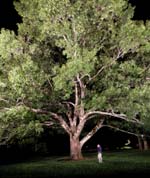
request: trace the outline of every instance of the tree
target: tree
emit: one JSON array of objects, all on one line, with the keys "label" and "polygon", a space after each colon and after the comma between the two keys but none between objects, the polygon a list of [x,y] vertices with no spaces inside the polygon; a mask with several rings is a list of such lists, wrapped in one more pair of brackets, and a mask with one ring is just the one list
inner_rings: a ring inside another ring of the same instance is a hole
[{"label": "tree", "polygon": [[[143,119],[150,108],[148,103],[149,99],[149,61],[148,57],[150,47],[149,42],[149,32],[148,28],[149,24],[140,23],[132,20],[134,9],[124,0],[113,0],[109,1],[101,0],[64,0],[60,1],[56,0],[21,0],[15,3],[16,8],[21,16],[23,23],[18,25],[18,34],[5,30],[1,30],[0,41],[1,66],[5,63],[5,67],[1,67],[2,75],[1,84],[3,87],[1,100],[3,100],[3,110],[1,110],[2,115],[8,112],[5,105],[9,100],[8,110],[12,109],[19,110],[17,106],[22,107],[29,113],[35,113],[35,121],[39,124],[38,120],[49,126],[53,126],[55,122],[59,124],[69,136],[70,140],[70,154],[71,158],[77,160],[82,158],[82,147],[99,129],[105,126],[109,126],[110,122],[116,120],[130,122],[134,124],[143,124]],[[142,120],[136,118],[137,113],[140,113]],[[83,132],[89,122],[91,130],[89,128]]]}]

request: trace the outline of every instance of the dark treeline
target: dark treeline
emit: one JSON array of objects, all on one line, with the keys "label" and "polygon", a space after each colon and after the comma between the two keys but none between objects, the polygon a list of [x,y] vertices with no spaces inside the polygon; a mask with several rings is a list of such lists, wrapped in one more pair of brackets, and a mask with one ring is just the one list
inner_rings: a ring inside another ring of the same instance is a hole
[{"label": "dark treeline", "polygon": [[[69,140],[67,135],[60,133],[55,132],[51,133],[50,134],[48,130],[44,130],[46,131],[39,137],[32,138],[28,138],[24,141],[12,144],[5,145],[1,145],[0,148],[0,164],[7,164],[13,162],[18,162],[23,161],[39,156],[54,156],[58,155],[62,156],[70,154],[69,153]],[[104,152],[117,150],[128,149],[126,148],[133,149],[138,149],[138,141],[136,137],[131,135],[126,134],[119,132],[114,131],[106,128],[105,128],[100,131],[90,140],[84,145],[83,152],[91,152],[96,153],[96,146],[99,142],[101,144]]]}]

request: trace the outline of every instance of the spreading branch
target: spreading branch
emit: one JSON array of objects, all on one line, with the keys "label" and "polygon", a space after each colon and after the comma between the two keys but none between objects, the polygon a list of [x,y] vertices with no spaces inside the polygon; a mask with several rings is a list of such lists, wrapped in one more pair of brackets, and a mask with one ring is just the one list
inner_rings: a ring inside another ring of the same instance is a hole
[{"label": "spreading branch", "polygon": [[81,148],[84,144],[85,143],[101,128],[104,121],[104,119],[100,119],[102,120],[99,120],[95,127],[84,137],[83,137],[80,142]]},{"label": "spreading branch", "polygon": [[89,118],[93,118],[94,116],[95,114],[95,116],[98,115],[108,116],[118,118],[122,120],[124,120],[128,122],[137,123],[143,125],[143,123],[139,121],[140,120],[133,118],[135,119],[128,119],[126,115],[122,114],[118,114],[111,112],[113,113],[108,112],[96,111],[91,111],[89,112],[84,115],[84,119],[88,120]]},{"label": "spreading branch", "polygon": [[119,58],[123,57],[124,53],[123,54],[123,50],[119,49],[117,49],[117,55],[114,56],[112,62],[110,62],[110,63],[106,65],[101,67],[94,76],[90,77],[89,78],[89,82],[94,79],[102,72],[106,69],[110,67],[114,64],[115,64],[115,63]]},{"label": "spreading branch", "polygon": [[62,102],[67,105],[68,112],[67,110],[66,114],[67,116],[71,127],[73,125],[72,114],[72,110],[71,106],[75,107],[75,105],[71,102]]},{"label": "spreading branch", "polygon": [[1,102],[9,103],[9,101],[5,99],[1,98],[0,97],[0,102],[3,101]]},{"label": "spreading branch", "polygon": [[132,135],[137,136],[137,137],[142,135],[138,134],[124,130],[114,126],[110,125],[102,125],[102,127],[106,127],[117,130],[118,131]]},{"label": "spreading branch", "polygon": [[40,109],[36,109],[30,108],[31,111],[35,113],[42,114],[50,115],[53,119],[57,120],[67,133],[70,134],[70,132],[71,132],[69,127],[65,120],[62,118],[63,117],[55,113]]},{"label": "spreading branch", "polygon": [[73,105],[71,106],[75,107],[75,104],[71,102],[65,101],[63,102],[61,102],[67,105]]}]

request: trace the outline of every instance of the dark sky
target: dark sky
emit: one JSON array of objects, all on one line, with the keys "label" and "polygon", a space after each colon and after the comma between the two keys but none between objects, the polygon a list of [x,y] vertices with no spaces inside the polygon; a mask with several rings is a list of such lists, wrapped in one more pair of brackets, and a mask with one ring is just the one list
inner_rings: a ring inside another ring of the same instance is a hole
[{"label": "dark sky", "polygon": [[129,1],[132,5],[136,7],[135,10],[134,19],[141,20],[145,20],[143,21],[150,19],[150,9],[149,0],[129,0]]},{"label": "dark sky", "polygon": [[15,10],[13,4],[13,0],[0,0],[0,28],[5,27],[3,28],[13,29],[17,29],[16,23],[21,22],[21,18],[19,17],[17,12]]},{"label": "dark sky", "polygon": [[[12,29],[16,30],[17,28],[16,23],[21,22],[21,18],[16,14],[18,13],[14,10],[13,1],[14,0],[0,0],[0,28],[4,27],[5,28]],[[150,19],[150,9],[148,3],[149,0],[128,0],[135,6],[136,6],[134,19],[144,20],[149,19]]]}]

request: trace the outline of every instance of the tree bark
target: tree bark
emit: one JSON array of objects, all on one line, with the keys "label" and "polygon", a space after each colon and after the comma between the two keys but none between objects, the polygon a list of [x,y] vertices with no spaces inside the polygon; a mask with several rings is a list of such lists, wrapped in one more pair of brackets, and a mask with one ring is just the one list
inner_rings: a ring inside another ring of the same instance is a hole
[{"label": "tree bark", "polygon": [[143,150],[143,146],[141,137],[139,136],[137,137],[138,141],[138,146],[139,150]]},{"label": "tree bark", "polygon": [[144,136],[143,138],[143,142],[144,150],[148,150],[148,143],[146,138]]},{"label": "tree bark", "polygon": [[73,137],[71,134],[70,136],[70,155],[72,160],[78,160],[83,159],[81,148],[82,150],[82,148],[80,144],[79,138]]}]

